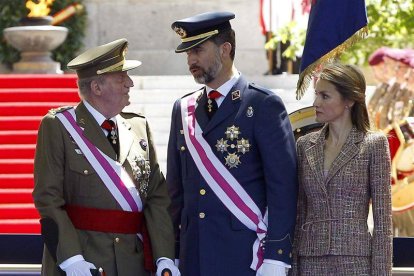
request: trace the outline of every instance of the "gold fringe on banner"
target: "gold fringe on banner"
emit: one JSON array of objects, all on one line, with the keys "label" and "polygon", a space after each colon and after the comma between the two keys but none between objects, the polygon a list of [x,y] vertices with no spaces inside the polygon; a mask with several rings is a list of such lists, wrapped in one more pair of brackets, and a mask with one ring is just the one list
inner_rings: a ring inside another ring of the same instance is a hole
[{"label": "gold fringe on banner", "polygon": [[319,66],[325,63],[330,62],[339,57],[343,52],[356,43],[362,39],[364,39],[368,34],[368,28],[369,27],[365,26],[359,30],[353,35],[345,41],[323,56],[308,66],[304,71],[300,73],[299,78],[297,85],[296,95],[296,99],[299,100],[301,99],[308,88],[314,74],[315,69],[319,68]]}]

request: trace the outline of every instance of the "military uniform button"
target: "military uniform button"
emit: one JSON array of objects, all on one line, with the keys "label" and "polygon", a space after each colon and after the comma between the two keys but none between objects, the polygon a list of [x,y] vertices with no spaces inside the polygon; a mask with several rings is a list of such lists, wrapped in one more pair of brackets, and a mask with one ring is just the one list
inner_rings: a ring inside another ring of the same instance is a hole
[{"label": "military uniform button", "polygon": [[83,172],[86,176],[89,172],[89,171],[85,169]]},{"label": "military uniform button", "polygon": [[289,253],[289,257],[292,258],[292,253]]},{"label": "military uniform button", "polygon": [[199,216],[201,219],[205,218],[205,213],[201,212],[200,214],[199,212]]},{"label": "military uniform button", "polygon": [[280,249],[276,252],[280,255],[283,254],[283,250],[281,249]]},{"label": "military uniform button", "polygon": [[117,236],[115,239],[116,244],[117,242],[118,244],[120,240]]},{"label": "military uniform button", "polygon": [[200,189],[200,195],[205,195],[206,193],[205,189]]},{"label": "military uniform button", "polygon": [[185,149],[185,146],[181,146],[180,150],[183,151],[185,151],[186,147]]}]

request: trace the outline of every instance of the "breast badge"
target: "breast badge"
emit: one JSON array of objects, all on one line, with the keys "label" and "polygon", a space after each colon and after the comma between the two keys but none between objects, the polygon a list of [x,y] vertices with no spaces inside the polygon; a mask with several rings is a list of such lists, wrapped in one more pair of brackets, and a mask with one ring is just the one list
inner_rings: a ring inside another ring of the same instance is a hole
[{"label": "breast badge", "polygon": [[246,116],[250,118],[253,117],[254,113],[254,110],[252,106],[250,106],[247,108],[246,115]]},{"label": "breast badge", "polygon": [[139,187],[138,189],[141,195],[145,197],[147,196],[148,187],[150,172],[151,174],[150,163],[141,155],[137,155],[139,156],[136,156],[132,159],[131,166],[133,174],[134,179],[138,182]]},{"label": "breast badge", "polygon": [[139,143],[141,147],[145,152],[146,150],[148,145],[145,139],[141,139]]},{"label": "breast badge", "polygon": [[239,137],[241,134],[239,127],[233,126],[227,128],[225,132],[226,138],[221,138],[219,141],[218,139],[216,145],[216,150],[221,153],[227,155],[224,157],[225,161],[225,165],[230,168],[237,168],[241,163],[240,156],[248,152],[249,152],[251,146],[248,139],[240,138]]}]

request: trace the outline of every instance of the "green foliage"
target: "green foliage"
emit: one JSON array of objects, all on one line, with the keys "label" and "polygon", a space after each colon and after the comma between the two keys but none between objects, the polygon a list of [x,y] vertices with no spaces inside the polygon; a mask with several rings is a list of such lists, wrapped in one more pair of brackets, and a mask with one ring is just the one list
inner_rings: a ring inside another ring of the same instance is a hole
[{"label": "green foliage", "polygon": [[[0,0],[0,62],[10,68],[13,63],[19,60],[20,56],[18,51],[8,45],[3,35],[3,30],[9,27],[18,26],[20,19],[26,16],[29,12],[25,6],[26,0]],[[76,56],[78,50],[83,46],[82,39],[84,38],[87,16],[86,11],[84,8],[81,12],[74,15],[59,25],[68,28],[68,36],[63,44],[53,51],[53,59],[61,63],[62,70],[66,69],[66,64]],[[82,4],[84,0],[55,0],[52,5],[50,15],[53,15],[59,11],[74,3]]]},{"label": "green foliage", "polygon": [[265,49],[268,50],[270,49],[275,50],[279,42],[284,44],[289,43],[289,45],[286,50],[281,54],[288,59],[295,61],[297,57],[302,55],[306,34],[306,29],[299,26],[296,21],[292,21],[285,26],[279,29],[277,33],[265,44]]},{"label": "green foliage", "polygon": [[369,34],[367,38],[357,43],[342,55],[341,59],[347,62],[361,65],[366,64],[370,55],[377,49],[384,46],[394,48],[413,48],[414,44],[414,2],[411,0],[366,0],[368,19],[368,26]]},{"label": "green foliage", "polygon": [[[366,65],[369,57],[376,49],[384,46],[394,48],[414,48],[414,0],[366,0],[367,13],[368,17],[368,26],[369,34],[367,38],[360,41],[341,55],[341,59],[346,62],[361,65]],[[289,59],[296,60],[296,56],[301,56],[306,35],[304,29],[297,26],[296,22],[293,22],[283,28],[279,29],[275,35],[265,46],[266,49],[274,49],[276,43],[281,42],[291,41],[290,46],[283,52],[283,56]]]}]

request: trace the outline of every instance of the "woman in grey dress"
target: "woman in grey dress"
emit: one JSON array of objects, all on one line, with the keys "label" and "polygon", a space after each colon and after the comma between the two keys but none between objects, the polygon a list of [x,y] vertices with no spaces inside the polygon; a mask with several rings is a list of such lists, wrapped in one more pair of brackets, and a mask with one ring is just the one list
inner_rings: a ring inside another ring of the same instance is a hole
[{"label": "woman in grey dress", "polygon": [[[391,275],[392,259],[392,247],[390,177],[390,162],[388,142],[383,134],[371,131],[365,100],[366,83],[363,75],[355,66],[333,63],[325,66],[320,73],[315,89],[315,97],[314,104],[317,121],[325,124],[322,129],[299,138],[297,142],[299,190],[298,212],[294,243],[294,260],[290,275]],[[371,202],[375,227],[372,235],[368,232],[367,219]]]}]

